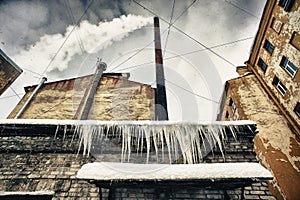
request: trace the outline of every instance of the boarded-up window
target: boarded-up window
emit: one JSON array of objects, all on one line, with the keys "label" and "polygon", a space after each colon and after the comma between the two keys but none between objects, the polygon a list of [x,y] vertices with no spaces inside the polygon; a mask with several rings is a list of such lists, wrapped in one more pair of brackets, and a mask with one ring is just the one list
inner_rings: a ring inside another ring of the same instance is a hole
[{"label": "boarded-up window", "polygon": [[300,51],[300,34],[296,32],[294,32],[291,39],[290,43],[297,49]]},{"label": "boarded-up window", "polygon": [[271,27],[271,28],[279,34],[281,30],[282,26],[283,25],[281,21],[277,20],[274,16],[272,22]]}]

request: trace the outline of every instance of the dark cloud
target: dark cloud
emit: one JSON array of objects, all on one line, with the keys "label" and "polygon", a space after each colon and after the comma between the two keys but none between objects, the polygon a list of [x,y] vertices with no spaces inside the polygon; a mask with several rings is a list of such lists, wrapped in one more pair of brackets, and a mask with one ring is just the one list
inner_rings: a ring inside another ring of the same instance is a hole
[{"label": "dark cloud", "polygon": [[[74,0],[53,0],[49,1],[31,0],[26,1],[18,0],[8,0],[6,1],[0,1],[0,24],[3,26],[1,30],[0,38],[2,42],[9,44],[6,50],[13,54],[17,53],[17,52],[26,48],[39,40],[43,35],[47,34],[49,35],[59,33],[65,33],[66,27],[78,20],[84,12],[90,1]],[[104,20],[110,20],[121,15],[127,14],[122,7],[129,1],[118,1],[104,0],[98,1],[94,0],[88,11],[82,19],[83,20],[87,20],[91,23],[96,24]]]}]

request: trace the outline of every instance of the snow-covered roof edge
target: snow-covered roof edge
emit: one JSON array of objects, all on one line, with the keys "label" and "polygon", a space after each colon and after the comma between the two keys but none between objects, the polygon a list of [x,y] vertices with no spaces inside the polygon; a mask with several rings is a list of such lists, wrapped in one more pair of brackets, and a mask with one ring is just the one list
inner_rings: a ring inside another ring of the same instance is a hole
[{"label": "snow-covered roof edge", "polygon": [[0,119],[0,125],[10,124],[21,125],[27,125],[25,124],[32,125],[86,125],[84,124],[93,125],[129,125],[127,124],[136,125],[182,125],[186,124],[193,125],[199,125],[208,126],[213,125],[228,126],[233,125],[231,126],[248,125],[255,125],[257,124],[253,121],[248,120],[230,121],[211,121],[191,122],[187,122],[165,121],[152,121],[148,120],[132,121],[110,121],[88,120],[65,120],[45,119]]},{"label": "snow-covered roof edge", "polygon": [[213,163],[191,164],[145,164],[123,163],[97,162],[93,163],[84,164],[77,174],[77,178],[84,179],[108,181],[119,180],[135,180],[139,181],[148,180],[192,180],[223,179],[242,179],[244,178],[269,180],[273,179],[273,175],[266,169],[258,163]]}]

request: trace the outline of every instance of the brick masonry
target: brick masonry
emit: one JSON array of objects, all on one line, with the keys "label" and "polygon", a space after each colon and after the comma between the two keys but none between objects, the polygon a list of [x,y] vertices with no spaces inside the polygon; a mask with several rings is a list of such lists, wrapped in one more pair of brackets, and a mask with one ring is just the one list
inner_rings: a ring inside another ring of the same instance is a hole
[{"label": "brick masonry", "polygon": [[[83,164],[95,161],[95,158],[91,156],[84,156],[78,152],[79,139],[70,134],[65,134],[60,133],[55,136],[55,133],[46,135],[27,134],[22,137],[22,133],[12,136],[6,136],[9,134],[1,132],[0,137],[1,146],[0,149],[1,154],[0,163],[0,191],[28,191],[54,191],[55,193],[52,199],[100,199],[100,193],[103,199],[107,199],[109,195],[109,190],[104,188],[99,189],[96,185],[91,182],[77,179],[76,174]],[[240,187],[234,190],[226,190],[227,194],[222,190],[197,188],[180,186],[178,187],[160,187],[151,188],[141,185],[137,188],[129,187],[115,188],[110,191],[112,199],[120,200],[147,199],[223,199],[227,196],[230,199],[241,199],[242,191]],[[214,154],[209,154],[203,161],[208,163],[219,162],[256,162],[256,157],[252,150],[254,133],[241,132],[237,136],[236,141],[231,134],[227,134],[227,139],[224,143],[224,157],[218,148],[214,149]],[[246,199],[275,199],[268,191],[267,182],[253,184],[245,188],[244,194]]]}]

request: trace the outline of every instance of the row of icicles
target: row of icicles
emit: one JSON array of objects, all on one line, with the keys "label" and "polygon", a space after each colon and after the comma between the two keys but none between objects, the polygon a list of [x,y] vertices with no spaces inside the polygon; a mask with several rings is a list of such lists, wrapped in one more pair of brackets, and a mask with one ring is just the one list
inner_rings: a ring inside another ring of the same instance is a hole
[{"label": "row of icicles", "polygon": [[[205,156],[211,152],[216,147],[218,147],[224,159],[223,146],[226,141],[228,132],[230,132],[236,140],[236,133],[239,129],[240,125],[203,125],[188,123],[180,123],[176,124],[157,124],[151,125],[147,124],[143,125],[131,124],[122,124],[118,125],[110,124],[81,124],[75,125],[75,134],[78,134],[80,142],[78,152],[83,148],[83,155],[100,154],[99,147],[103,146],[106,141],[118,141],[114,144],[119,147],[120,162],[130,162],[133,154],[138,155],[144,158],[145,163],[149,163],[149,159],[153,154],[156,159],[156,163],[167,160],[172,163],[180,158],[182,163],[189,163],[189,164],[201,162]],[[243,127],[247,127],[251,132],[251,128],[248,124]]]}]

